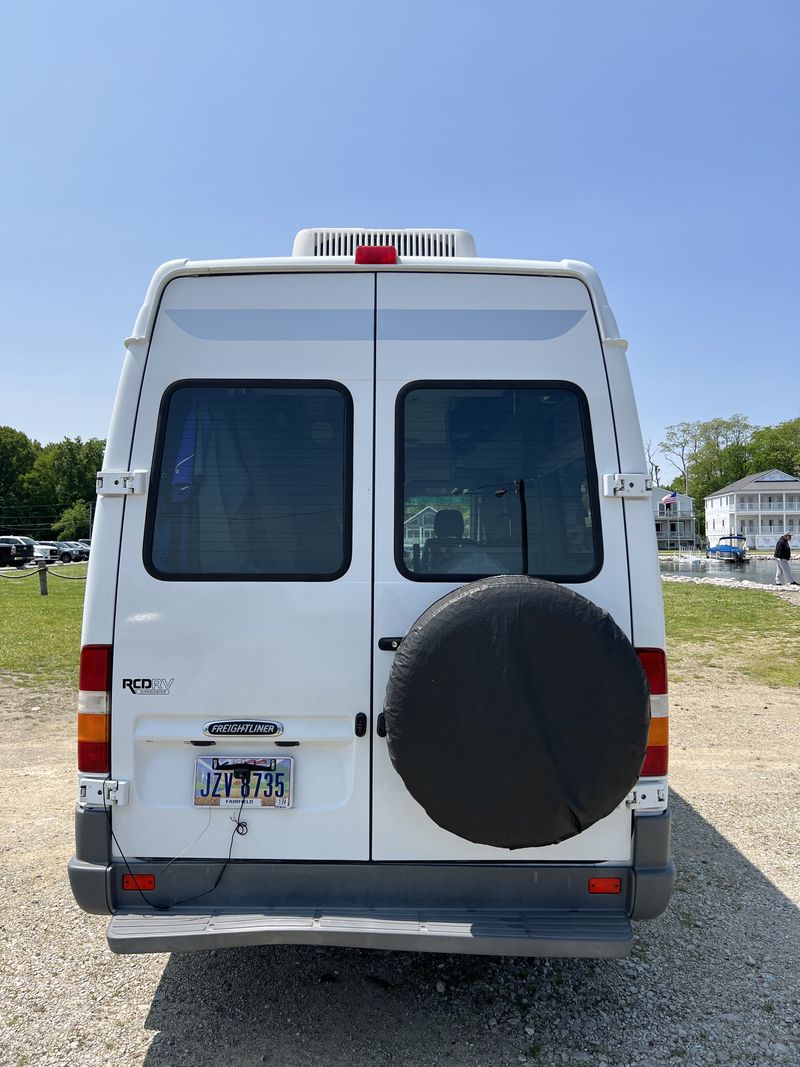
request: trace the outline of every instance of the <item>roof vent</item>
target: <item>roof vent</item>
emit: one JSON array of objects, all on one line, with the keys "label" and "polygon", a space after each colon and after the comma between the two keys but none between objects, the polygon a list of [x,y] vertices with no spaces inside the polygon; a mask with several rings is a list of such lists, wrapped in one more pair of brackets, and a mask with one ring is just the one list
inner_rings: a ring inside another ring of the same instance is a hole
[{"label": "roof vent", "polygon": [[357,246],[392,246],[396,248],[399,257],[454,258],[459,257],[475,257],[477,253],[473,236],[464,229],[412,229],[313,228],[300,231],[295,238],[292,256],[329,257],[354,257]]}]

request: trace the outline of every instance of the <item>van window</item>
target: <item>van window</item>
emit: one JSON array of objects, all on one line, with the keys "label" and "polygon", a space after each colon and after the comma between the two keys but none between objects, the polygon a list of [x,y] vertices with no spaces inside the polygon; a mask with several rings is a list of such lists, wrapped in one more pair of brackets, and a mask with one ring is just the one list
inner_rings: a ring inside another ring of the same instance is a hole
[{"label": "van window", "polygon": [[176,383],[163,398],[145,541],[145,565],[159,578],[332,580],[344,573],[349,565],[351,538],[351,475],[352,401],[345,387],[333,382],[192,381]]},{"label": "van window", "polygon": [[472,579],[495,574],[524,573],[558,580],[585,581],[599,571],[601,560],[596,480],[586,399],[577,387],[564,383],[470,383],[418,382],[407,387],[398,398],[398,507],[395,554],[400,571],[415,580]]}]

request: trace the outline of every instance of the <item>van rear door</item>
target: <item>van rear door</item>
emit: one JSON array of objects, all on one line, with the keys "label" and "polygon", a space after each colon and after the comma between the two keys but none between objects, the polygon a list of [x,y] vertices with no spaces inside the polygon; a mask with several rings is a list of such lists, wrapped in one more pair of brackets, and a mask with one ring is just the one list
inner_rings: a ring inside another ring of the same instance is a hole
[{"label": "van rear door", "polygon": [[229,765],[248,759],[283,759],[283,763],[259,763],[261,798],[247,807],[248,834],[235,839],[235,859],[367,859],[369,851],[369,736],[360,736],[370,709],[371,525],[373,390],[374,274],[269,273],[175,278],[162,297],[144,370],[129,467],[149,471],[149,493],[125,499],[114,638],[112,718],[112,776],[131,782],[129,803],[114,809],[115,838],[127,857],[219,858],[228,855],[239,783]]},{"label": "van rear door", "polygon": [[[631,627],[624,519],[621,502],[601,497],[597,477],[619,470],[614,424],[602,348],[589,292],[577,278],[489,274],[379,273],[377,293],[374,701],[375,713],[372,858],[379,860],[509,860],[508,851],[465,841],[437,826],[409,793],[391,764],[379,717],[393,655],[387,638],[402,637],[429,606],[462,582],[448,579],[447,572],[472,574],[527,573],[559,581],[608,611],[629,638]],[[622,802],[614,812],[582,833],[557,845],[514,851],[514,861],[631,861],[631,815]]]}]

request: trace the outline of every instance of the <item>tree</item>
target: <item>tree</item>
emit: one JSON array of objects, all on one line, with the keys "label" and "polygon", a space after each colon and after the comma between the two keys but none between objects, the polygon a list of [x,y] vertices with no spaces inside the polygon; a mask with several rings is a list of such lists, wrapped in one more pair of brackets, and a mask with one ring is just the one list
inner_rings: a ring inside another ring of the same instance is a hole
[{"label": "tree", "polygon": [[699,532],[704,533],[704,517],[703,500],[710,494],[750,473],[752,437],[756,429],[746,416],[737,413],[727,419],[717,418],[711,420],[681,423],[668,427],[660,447],[680,473],[684,492],[693,497]]},{"label": "tree", "polygon": [[772,426],[759,429],[754,432],[750,444],[750,468],[747,473],[756,473],[777,468],[787,474],[800,477],[800,417]]},{"label": "tree", "polygon": [[666,428],[665,437],[659,444],[659,448],[679,472],[683,483],[683,492],[689,494],[689,467],[702,442],[701,422],[682,422]]},{"label": "tree", "polygon": [[70,507],[65,510],[53,527],[54,532],[63,540],[75,540],[79,538],[88,536],[90,527],[90,518],[88,505],[84,500],[78,500]]},{"label": "tree", "polygon": [[0,501],[5,505],[18,503],[20,499],[20,482],[23,476],[31,470],[41,450],[39,442],[28,438],[24,432],[3,425],[0,429]]},{"label": "tree", "polygon": [[63,508],[78,500],[88,501],[94,498],[96,487],[96,474],[102,463],[104,444],[100,439],[91,439],[85,442],[78,437],[45,446],[37,457],[31,469],[22,479],[22,486],[26,499],[33,504],[48,504]]},{"label": "tree", "polygon": [[650,478],[654,486],[660,485],[660,477],[661,467],[655,461],[657,453],[649,438],[645,445],[646,456],[648,464]]}]

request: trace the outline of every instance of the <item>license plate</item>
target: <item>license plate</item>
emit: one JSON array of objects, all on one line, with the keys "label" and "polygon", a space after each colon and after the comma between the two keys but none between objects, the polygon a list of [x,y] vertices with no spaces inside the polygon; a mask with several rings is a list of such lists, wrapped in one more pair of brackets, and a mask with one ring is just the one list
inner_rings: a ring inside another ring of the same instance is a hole
[{"label": "license plate", "polygon": [[250,757],[246,756],[214,757],[198,757],[195,762],[194,806],[218,807],[270,808],[289,809],[292,805],[292,781],[293,757]]}]

